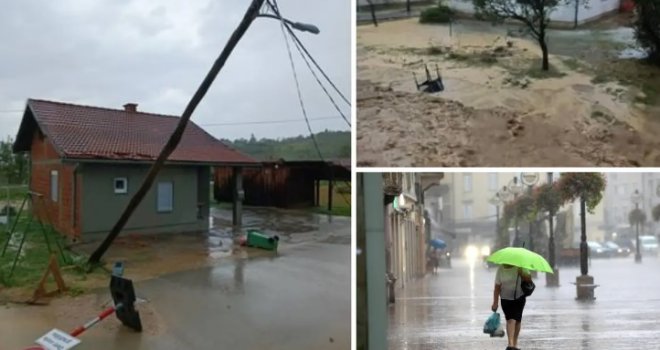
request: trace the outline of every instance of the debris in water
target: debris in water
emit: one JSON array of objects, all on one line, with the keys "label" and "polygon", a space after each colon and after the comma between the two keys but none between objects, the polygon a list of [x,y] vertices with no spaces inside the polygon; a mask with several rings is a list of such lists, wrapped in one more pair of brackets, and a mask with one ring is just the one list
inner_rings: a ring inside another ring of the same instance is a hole
[{"label": "debris in water", "polygon": [[444,87],[440,73],[436,63],[436,71],[437,79],[431,79],[430,73],[427,65],[425,65],[426,81],[419,83],[414,72],[413,71],[413,75],[417,89],[428,93],[432,93],[444,91]]}]

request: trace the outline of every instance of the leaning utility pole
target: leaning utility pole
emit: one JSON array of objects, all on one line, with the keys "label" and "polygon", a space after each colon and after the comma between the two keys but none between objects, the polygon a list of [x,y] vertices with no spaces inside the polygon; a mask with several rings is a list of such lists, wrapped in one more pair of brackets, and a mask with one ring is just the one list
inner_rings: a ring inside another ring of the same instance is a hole
[{"label": "leaning utility pole", "polygon": [[135,210],[141,202],[151,187],[157,175],[165,162],[178,145],[190,118],[198,105],[202,100],[230,55],[251,24],[258,15],[261,8],[265,0],[253,0],[246,12],[242,20],[229,39],[226,45],[186,107],[176,128],[154,163],[151,167],[143,183],[136,193],[132,198],[124,211],[105,239],[97,249],[93,252],[88,261],[90,268],[99,263],[101,258],[121,231]]}]

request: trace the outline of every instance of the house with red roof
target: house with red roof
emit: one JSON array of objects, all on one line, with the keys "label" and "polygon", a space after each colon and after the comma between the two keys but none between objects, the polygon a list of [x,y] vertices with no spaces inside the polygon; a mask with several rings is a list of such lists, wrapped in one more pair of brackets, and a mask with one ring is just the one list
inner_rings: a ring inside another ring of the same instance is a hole
[{"label": "house with red roof", "polygon": [[[33,212],[41,220],[47,219],[61,233],[73,239],[96,233],[106,234],[111,229],[140,185],[179,121],[179,117],[140,112],[134,103],[125,104],[123,109],[113,109],[41,100],[29,99],[13,148],[14,152],[30,152],[30,190],[40,196],[45,209]],[[259,166],[256,160],[229,147],[190,121],[178,146],[159,173],[151,189],[126,225],[123,231],[136,232],[188,232],[208,229],[210,210],[210,168],[214,166],[233,167],[240,178],[241,168],[248,166]]]}]

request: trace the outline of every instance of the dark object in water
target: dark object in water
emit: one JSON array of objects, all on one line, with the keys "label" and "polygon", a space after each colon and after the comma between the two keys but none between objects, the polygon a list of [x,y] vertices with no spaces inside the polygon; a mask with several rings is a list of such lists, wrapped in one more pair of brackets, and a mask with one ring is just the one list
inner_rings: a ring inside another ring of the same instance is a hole
[{"label": "dark object in water", "polygon": [[441,75],[440,75],[438,67],[436,63],[436,73],[437,77],[436,79],[432,79],[427,65],[425,65],[426,80],[419,84],[414,71],[413,74],[414,79],[418,90],[429,93],[432,93],[444,91],[444,86]]},{"label": "dark object in water", "polygon": [[138,332],[142,332],[142,326],[139,314],[135,309],[134,306],[136,299],[132,281],[124,278],[112,275],[111,277],[110,288],[113,301],[116,307],[115,313],[118,319],[126,326]]}]

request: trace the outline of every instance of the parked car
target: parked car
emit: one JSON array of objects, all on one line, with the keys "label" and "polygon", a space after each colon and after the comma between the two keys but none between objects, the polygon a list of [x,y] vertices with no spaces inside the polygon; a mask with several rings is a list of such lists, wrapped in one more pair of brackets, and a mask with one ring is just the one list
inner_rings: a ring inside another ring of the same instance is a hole
[{"label": "parked car", "polygon": [[595,258],[607,258],[612,257],[614,253],[612,249],[604,246],[597,242],[593,241],[589,241],[587,242],[589,249],[590,253],[590,257]]},{"label": "parked car", "polygon": [[658,256],[658,240],[656,236],[649,235],[639,236],[640,245],[640,249],[643,255],[647,255]]},{"label": "parked car", "polygon": [[627,247],[624,247],[620,246],[614,242],[610,241],[607,241],[602,245],[612,250],[613,253],[612,256],[621,257],[626,257],[630,255],[631,251],[631,249]]}]

